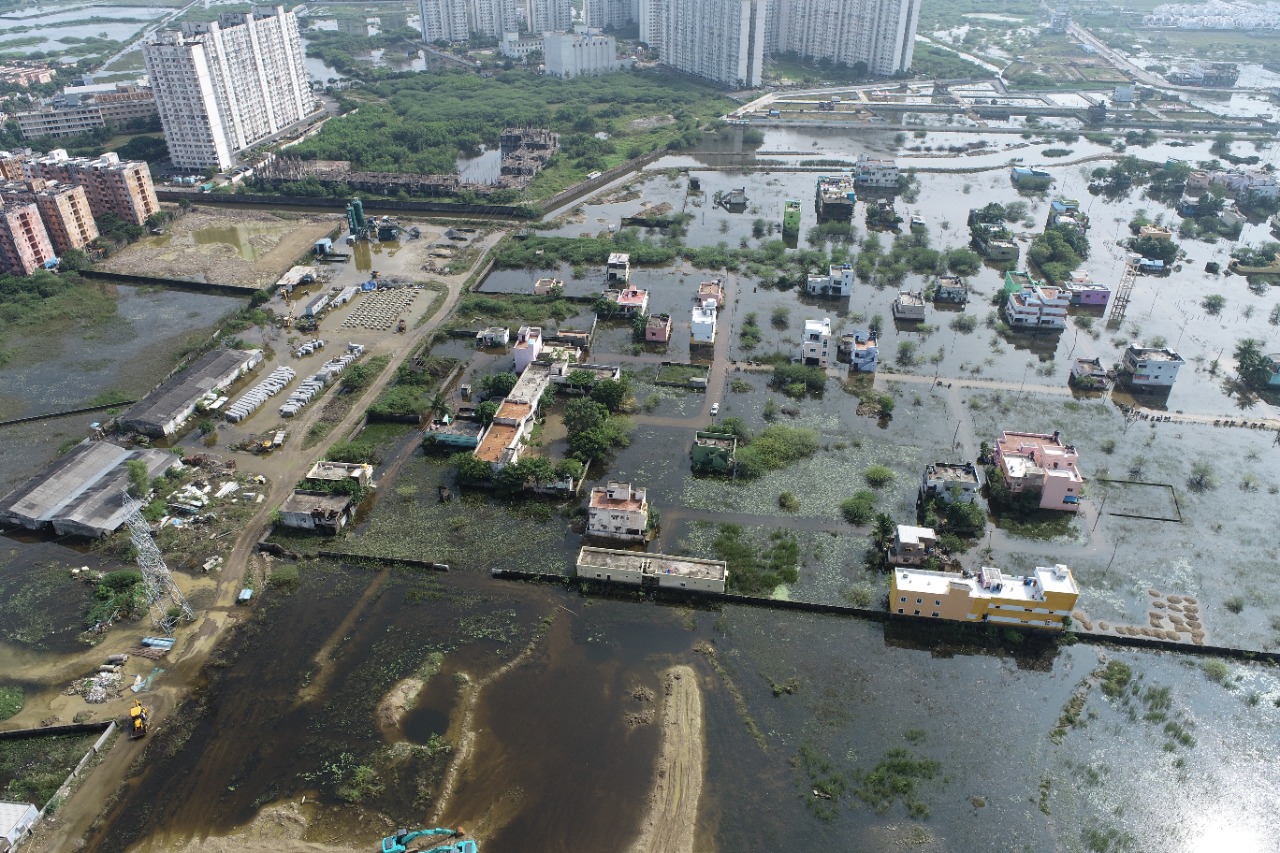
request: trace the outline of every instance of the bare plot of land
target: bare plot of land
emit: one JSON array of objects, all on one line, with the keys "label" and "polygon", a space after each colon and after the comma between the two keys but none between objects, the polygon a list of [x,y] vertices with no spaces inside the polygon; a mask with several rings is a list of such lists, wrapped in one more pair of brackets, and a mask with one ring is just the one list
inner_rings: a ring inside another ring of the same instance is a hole
[{"label": "bare plot of land", "polygon": [[98,265],[100,269],[110,272],[226,284],[257,288],[271,285],[320,238],[327,236],[338,223],[337,214],[276,213],[258,210],[194,208],[168,225],[164,234],[144,238]]}]

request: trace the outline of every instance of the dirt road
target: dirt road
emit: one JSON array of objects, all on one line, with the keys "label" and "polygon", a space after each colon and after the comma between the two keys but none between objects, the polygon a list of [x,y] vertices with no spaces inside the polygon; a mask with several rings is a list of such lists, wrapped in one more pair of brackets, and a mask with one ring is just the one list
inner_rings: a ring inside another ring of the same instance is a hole
[{"label": "dirt road", "polygon": [[703,761],[704,740],[702,699],[695,670],[683,664],[668,670],[664,677],[665,691],[662,720],[662,743],[649,810],[642,825],[640,837],[630,849],[630,853],[692,853],[704,772]]},{"label": "dirt road", "polygon": [[[256,547],[274,512],[327,447],[323,444],[304,451],[300,441],[279,451],[274,457],[271,488],[259,511],[245,526],[216,581],[214,604],[191,624],[175,632],[177,654],[171,661],[161,687],[148,696],[155,730],[163,731],[165,720],[174,710],[229,626],[237,622],[235,599],[251,562],[257,559]],[[109,804],[139,752],[139,745],[121,738],[58,812],[57,816],[40,824],[28,849],[56,853],[80,849],[83,835]],[[395,376],[395,367],[450,316],[470,271],[443,279],[449,293],[433,318],[409,334],[388,336],[385,341],[371,348],[367,355],[390,354],[394,361],[355,401],[346,417],[329,432],[335,440],[351,433],[364,416],[365,409]],[[318,405],[306,408],[293,429],[303,436],[325,407]],[[483,264],[503,233],[499,231],[487,236],[473,270]],[[280,853],[289,850],[307,851],[346,848],[298,847],[262,847]],[[216,848],[198,846],[190,849],[211,850]],[[228,849],[258,849],[253,847],[236,847]]]}]

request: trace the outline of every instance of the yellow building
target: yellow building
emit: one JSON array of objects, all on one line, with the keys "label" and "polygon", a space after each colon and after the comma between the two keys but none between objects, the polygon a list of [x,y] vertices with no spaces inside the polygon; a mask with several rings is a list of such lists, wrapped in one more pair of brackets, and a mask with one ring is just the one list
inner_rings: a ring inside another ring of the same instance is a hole
[{"label": "yellow building", "polygon": [[890,608],[898,614],[947,619],[964,622],[989,622],[1031,626],[1061,630],[1063,619],[1071,614],[1078,597],[1078,588],[1069,568],[1060,564],[1050,568],[1038,567],[1028,576],[1006,576],[999,569],[984,567],[976,574],[959,574],[910,568],[897,568],[892,572]]}]

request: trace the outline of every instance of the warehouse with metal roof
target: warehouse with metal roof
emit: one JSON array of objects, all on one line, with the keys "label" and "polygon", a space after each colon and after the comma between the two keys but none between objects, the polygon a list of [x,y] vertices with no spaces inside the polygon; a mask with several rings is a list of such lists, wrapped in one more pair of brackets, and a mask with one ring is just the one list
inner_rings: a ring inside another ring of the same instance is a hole
[{"label": "warehouse with metal roof", "polygon": [[195,411],[197,404],[211,392],[224,389],[262,362],[262,350],[242,351],[238,350],[216,349],[199,358],[183,371],[167,380],[128,410],[120,419],[124,427],[155,437],[174,434]]},{"label": "warehouse with metal roof", "polygon": [[178,457],[166,451],[151,449],[131,451],[108,442],[96,441],[81,443],[46,467],[24,484],[0,500],[0,522],[38,531],[52,527],[57,534],[96,537],[108,535],[123,525],[126,515],[123,494],[128,484],[127,461],[138,458],[147,465],[148,481],[181,462]]}]

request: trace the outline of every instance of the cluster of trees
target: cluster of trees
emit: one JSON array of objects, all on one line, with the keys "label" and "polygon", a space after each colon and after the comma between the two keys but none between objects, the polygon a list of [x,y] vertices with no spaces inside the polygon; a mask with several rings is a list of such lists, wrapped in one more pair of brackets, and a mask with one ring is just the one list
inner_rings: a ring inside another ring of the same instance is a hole
[{"label": "cluster of trees", "polygon": [[[321,133],[291,150],[297,155],[309,159],[350,160],[355,169],[433,174],[454,173],[458,155],[474,156],[483,145],[496,146],[501,130],[507,127],[548,127],[561,133],[564,158],[603,165],[605,157],[632,157],[687,136],[696,141],[702,119],[731,110],[733,104],[710,88],[663,72],[651,71],[564,80],[543,77],[516,70],[485,77],[449,69],[436,73],[398,76],[367,85],[347,104],[360,109],[328,122]],[[676,126],[635,131],[628,120],[671,113],[676,119]],[[596,132],[608,133],[608,141],[595,140]]]},{"label": "cluster of trees", "polygon": [[825,387],[827,376],[824,370],[818,367],[790,363],[774,365],[771,381],[772,386],[789,396],[799,399],[809,394],[821,395]]},{"label": "cluster of trees", "polygon": [[1251,391],[1260,391],[1269,388],[1273,372],[1272,365],[1265,350],[1265,342],[1252,338],[1245,338],[1239,341],[1234,351],[1234,355],[1240,380]]},{"label": "cluster of trees", "polygon": [[416,53],[421,35],[416,29],[408,27],[385,30],[376,36],[365,36],[343,32],[312,29],[307,32],[306,51],[308,56],[317,58],[344,75],[365,78],[377,77],[395,73],[393,69],[378,68],[366,61],[362,61],[357,57],[366,56],[377,50],[411,49]]},{"label": "cluster of trees", "polygon": [[528,489],[541,487],[562,481],[567,478],[580,479],[585,472],[584,464],[571,458],[555,463],[544,457],[527,455],[518,461],[505,466],[495,474],[487,462],[477,458],[468,452],[461,452],[450,458],[456,470],[459,482],[465,485],[489,485],[501,492],[514,495]]},{"label": "cluster of trees", "polygon": [[1232,250],[1231,257],[1238,262],[1240,266],[1251,267],[1263,267],[1272,263],[1280,251],[1280,243],[1272,241],[1267,241],[1256,247],[1242,246]]},{"label": "cluster of trees", "polygon": [[132,618],[140,615],[146,610],[146,601],[141,573],[136,570],[122,570],[108,573],[95,588],[92,602],[84,622],[90,627],[120,619]]},{"label": "cluster of trees", "polygon": [[1046,228],[1044,232],[1036,237],[1028,252],[1029,258],[1051,283],[1059,283],[1069,278],[1071,272],[1078,269],[1083,260],[1088,259],[1089,247],[1087,236],[1068,223],[1057,223]]},{"label": "cluster of trees", "polygon": [[615,401],[620,395],[623,400],[628,392],[622,383],[606,380],[596,385],[600,386],[609,385],[605,388],[592,388],[591,396],[570,400],[565,406],[563,415],[570,456],[584,463],[607,456],[614,449],[627,446],[630,442],[630,425],[627,419],[616,415],[617,408],[612,408],[601,400]]}]

